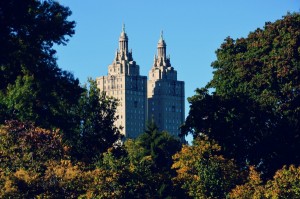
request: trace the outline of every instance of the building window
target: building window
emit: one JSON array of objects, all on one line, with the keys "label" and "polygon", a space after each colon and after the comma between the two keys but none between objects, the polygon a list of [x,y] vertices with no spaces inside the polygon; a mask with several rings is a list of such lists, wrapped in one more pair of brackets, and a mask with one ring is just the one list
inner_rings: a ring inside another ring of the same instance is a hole
[{"label": "building window", "polygon": [[175,106],[172,106],[172,112],[175,112]]},{"label": "building window", "polygon": [[134,108],[137,108],[138,106],[138,101],[134,101]]}]

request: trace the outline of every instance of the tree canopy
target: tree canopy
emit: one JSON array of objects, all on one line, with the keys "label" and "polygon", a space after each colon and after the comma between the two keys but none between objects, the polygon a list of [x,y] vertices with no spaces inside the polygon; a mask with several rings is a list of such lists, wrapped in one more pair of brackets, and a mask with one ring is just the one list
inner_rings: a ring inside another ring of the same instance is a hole
[{"label": "tree canopy", "polygon": [[118,127],[113,124],[119,118],[116,114],[116,110],[118,103],[116,99],[107,96],[105,92],[101,92],[97,87],[96,81],[88,78],[89,87],[85,86],[79,102],[77,113],[80,119],[80,123],[72,135],[67,137],[71,137],[70,141],[75,145],[75,150],[73,151],[76,155],[77,159],[87,162],[91,162],[98,156],[99,156],[109,148],[117,144],[116,142],[121,139],[121,135],[119,129],[123,127]]},{"label": "tree canopy", "polygon": [[61,44],[65,45],[68,41],[68,37],[71,37],[74,33],[75,22],[67,20],[71,13],[69,8],[62,6],[58,2],[50,0],[43,1],[35,0],[10,0],[0,2],[0,74],[1,78],[0,89],[0,122],[10,119],[17,119],[23,121],[32,121],[40,126],[61,128],[65,131],[70,131],[78,121],[74,111],[83,90],[80,86],[78,79],[75,79],[71,73],[62,70],[57,66],[55,54],[56,52],[53,48],[54,44]]},{"label": "tree canopy", "polygon": [[67,20],[72,11],[53,0],[10,0],[0,2],[0,194],[0,198],[191,198],[299,198],[300,172],[299,98],[300,90],[299,78],[300,64],[300,13],[289,14],[273,23],[268,22],[263,29],[258,29],[250,33],[247,38],[232,39],[228,37],[216,52],[217,60],[211,64],[215,70],[213,79],[204,88],[196,89],[196,95],[189,98],[190,112],[182,128],[182,134],[192,133],[195,139],[192,146],[184,145],[176,138],[165,132],[159,132],[155,123],[149,123],[144,133],[136,139],[128,139],[122,144],[117,144],[120,137],[119,128],[115,126],[117,101],[98,89],[95,81],[88,79],[89,86],[80,86],[78,80],[70,73],[61,69],[57,66],[53,45],[65,45],[74,33],[75,22]]},{"label": "tree canopy", "polygon": [[300,164],[300,125],[299,121],[300,115],[300,81],[299,77],[300,65],[300,13],[294,13],[285,15],[282,19],[272,22],[267,22],[263,29],[258,29],[251,33],[245,38],[233,39],[228,37],[216,52],[217,60],[212,63],[214,70],[214,76],[204,89],[196,89],[196,95],[190,98],[190,111],[182,130],[184,134],[191,132],[196,137],[201,134],[207,135],[218,142],[224,150],[227,156],[235,158],[240,165],[252,164],[257,165],[264,174],[273,173],[286,164]]},{"label": "tree canopy", "polygon": [[238,182],[241,183],[243,178],[233,160],[229,160],[225,158],[220,154],[221,148],[215,141],[207,139],[209,138],[204,136],[201,140],[198,138],[193,141],[193,146],[183,146],[180,152],[176,153],[173,157],[174,161],[172,168],[176,169],[177,175],[174,179],[175,183],[180,185],[184,189],[187,191],[188,195],[194,198],[226,198],[226,197],[230,191]]},{"label": "tree canopy", "polygon": [[98,90],[94,81],[89,81],[90,87],[85,87],[80,85],[78,80],[69,72],[65,71],[58,67],[54,45],[66,45],[70,37],[74,34],[75,22],[67,18],[72,14],[69,8],[61,5],[58,1],[50,0],[41,1],[39,0],[10,0],[0,2],[0,75],[1,79],[0,86],[0,124],[4,124],[5,121],[16,120],[27,123],[31,122],[40,127],[48,129],[60,129],[62,136],[63,142],[67,143],[71,148],[72,153],[77,154],[76,158],[82,161],[83,155],[87,161],[90,161],[96,156],[107,150],[115,141],[119,139],[119,130],[114,125],[117,102],[113,99],[109,98]]}]

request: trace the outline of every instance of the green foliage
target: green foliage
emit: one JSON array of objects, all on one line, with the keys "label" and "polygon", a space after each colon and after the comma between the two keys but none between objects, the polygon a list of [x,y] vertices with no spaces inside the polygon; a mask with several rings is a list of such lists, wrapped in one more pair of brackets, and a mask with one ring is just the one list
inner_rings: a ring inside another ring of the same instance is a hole
[{"label": "green foliage", "polygon": [[6,170],[15,171],[21,168],[27,169],[29,168],[35,171],[39,171],[43,169],[43,165],[49,160],[59,160],[65,157],[67,148],[63,146],[61,136],[58,131],[51,131],[39,128],[30,123],[23,123],[16,121],[7,121],[5,126],[0,127],[0,168]]},{"label": "green foliage", "polygon": [[153,189],[153,193],[157,193],[156,197],[164,198],[169,197],[180,197],[182,190],[178,187],[172,185],[171,179],[176,175],[175,171],[171,169],[173,163],[172,156],[181,149],[182,144],[179,139],[172,136],[167,132],[162,132],[158,131],[158,128],[154,122],[150,122],[147,126],[146,132],[142,134],[135,140],[137,147],[134,148],[143,148],[144,150],[137,151],[141,154],[141,157],[147,157],[151,158],[153,162],[150,168],[152,173],[152,176],[156,176],[156,179],[152,186],[154,190]]},{"label": "green foliage", "polygon": [[233,160],[229,160],[220,155],[221,147],[214,142],[216,141],[210,140],[206,137],[201,138],[203,139],[196,138],[193,143],[193,146],[184,145],[180,152],[176,153],[173,157],[174,161],[172,168],[176,169],[178,175],[174,178],[174,182],[180,186],[187,191],[188,195],[194,198],[226,198],[230,190],[238,183],[243,179],[241,179],[242,175],[238,171],[236,166]]},{"label": "green foliage", "polygon": [[8,84],[6,97],[1,98],[6,105],[10,116],[11,115],[15,117],[17,117],[13,119],[19,118],[22,121],[35,121],[41,118],[35,113],[36,107],[35,101],[36,103],[37,94],[36,90],[33,76],[29,76],[25,75],[26,76],[18,76],[14,85],[9,85]]},{"label": "green foliage", "polygon": [[282,169],[281,169],[277,171],[276,172],[272,180],[268,181],[266,185],[266,191],[265,195],[269,198],[300,198],[300,166],[296,167],[295,165],[292,165],[287,168],[285,165]]},{"label": "green foliage", "polygon": [[254,167],[252,166],[250,167],[249,168],[249,173],[248,180],[245,184],[236,186],[234,189],[232,189],[229,195],[229,198],[242,199],[249,198],[258,199],[265,198],[264,195],[265,190],[263,184],[260,173],[256,171]]},{"label": "green foliage", "polygon": [[[300,172],[299,167],[291,166],[278,170],[272,179],[273,173],[284,165],[300,164],[300,138],[299,134],[300,90],[299,78],[300,64],[300,15],[296,13],[288,15],[273,23],[266,23],[265,29],[257,29],[247,37],[234,40],[228,37],[216,52],[217,60],[211,64],[215,70],[213,80],[204,88],[196,90],[196,95],[190,98],[191,107],[189,115],[182,129],[184,135],[191,131],[195,138],[193,146],[181,146],[180,141],[167,133],[158,131],[154,123],[149,123],[147,131],[135,140],[126,140],[123,146],[118,146],[116,142],[120,138],[119,129],[115,126],[117,101],[100,92],[94,80],[88,80],[89,88],[79,86],[79,81],[71,74],[58,68],[53,45],[67,44],[68,38],[73,35],[75,23],[66,19],[72,14],[69,9],[52,0],[0,1],[0,124],[0,166],[0,198],[193,198],[299,198]],[[258,172],[251,166],[248,179],[245,184],[242,170],[250,163],[263,172]],[[267,175],[270,180],[265,183],[260,174]]]},{"label": "green foliage", "polygon": [[61,6],[58,2],[50,0],[43,1],[35,0],[26,0],[22,1],[14,0],[0,2],[0,28],[1,32],[0,37],[0,75],[1,79],[0,88],[0,124],[6,120],[15,119],[23,121],[31,121],[42,127],[50,128],[54,127],[62,129],[65,133],[70,133],[79,121],[75,113],[76,107],[82,91],[77,78],[76,80],[70,72],[63,71],[56,65],[55,51],[52,46],[55,44],[66,44],[68,37],[74,35],[74,30],[75,22],[66,20],[71,14],[70,10],[66,7]]},{"label": "green foliage", "polygon": [[250,167],[250,171],[247,183],[240,185],[233,189],[230,194],[230,198],[242,199],[247,198],[269,198],[276,199],[280,198],[284,199],[295,198],[300,198],[300,167],[296,167],[292,165],[288,168],[285,166],[281,169],[276,172],[273,178],[266,183],[262,182],[260,175],[254,168],[255,167]]},{"label": "green foliage", "polygon": [[81,120],[79,126],[77,130],[77,136],[74,137],[75,140],[73,142],[77,141],[76,146],[77,151],[76,152],[79,159],[90,162],[95,158],[100,155],[104,152],[110,147],[118,140],[120,140],[121,134],[120,136],[119,128],[114,125],[114,123],[117,119],[116,112],[116,108],[118,104],[115,98],[111,98],[106,96],[105,92],[100,93],[100,91],[97,87],[96,82],[91,79],[88,80],[89,85],[90,85],[88,90],[85,86],[85,90],[82,94],[80,99],[79,104],[78,114]]},{"label": "green foliage", "polygon": [[[0,131],[0,198],[74,198],[83,197],[94,198],[93,192],[99,193],[99,197],[110,197],[118,196],[117,192],[111,192],[113,187],[119,185],[116,183],[112,184],[113,181],[119,178],[116,170],[104,169],[90,169],[91,166],[78,162],[71,162],[72,157],[69,157],[70,147],[62,143],[62,137],[60,131],[50,131],[37,127],[30,123],[25,123],[14,121],[8,121],[5,125],[1,126]],[[120,171],[123,169],[120,166]]]},{"label": "green foliage", "polygon": [[181,147],[181,144],[179,139],[175,138],[172,136],[167,132],[159,132],[158,128],[154,122],[150,122],[147,126],[145,133],[141,134],[136,140],[136,141],[140,146],[144,148],[144,151],[140,152],[141,157],[142,156],[151,156],[155,164],[155,169],[159,171],[169,170],[172,164],[172,155],[179,151]]},{"label": "green foliage", "polygon": [[[300,64],[299,60],[300,54],[300,13],[294,13],[286,16],[282,19],[272,23],[266,23],[264,29],[258,29],[250,33],[247,38],[233,39],[228,37],[216,52],[217,60],[211,64],[215,70],[213,80],[204,88],[196,90],[196,95],[188,99],[191,104],[189,115],[182,129],[184,134],[190,132],[196,137],[201,134],[207,135],[219,143],[228,157],[234,158],[242,168],[248,164],[257,165],[259,170],[264,171],[264,177],[270,178],[276,170],[287,164],[300,163],[300,135],[300,125],[299,121],[300,115],[300,82],[299,78]],[[208,90],[214,91],[209,94]]]},{"label": "green foliage", "polygon": [[[233,160],[228,160],[221,155],[221,147],[216,142],[205,137],[195,139],[192,147],[186,145],[173,156],[174,162],[172,168],[176,169],[177,175],[172,175],[172,170],[165,165],[159,167],[159,156],[170,153],[174,148],[163,147],[172,145],[173,140],[163,139],[164,133],[157,132],[157,128],[152,128],[147,131],[148,135],[140,136],[152,139],[127,140],[122,148],[111,148],[100,158],[96,169],[90,164],[84,164],[80,162],[70,162],[75,158],[69,156],[70,148],[62,142],[62,137],[60,131],[50,131],[35,126],[31,123],[25,123],[14,121],[7,121],[6,125],[1,126],[0,131],[0,198],[7,198],[135,198],[187,198],[191,197],[202,198],[227,198],[229,190],[231,198],[299,198],[300,169],[293,166],[277,171],[273,179],[264,184],[259,175],[251,166],[248,181],[231,190],[235,185],[242,183],[243,175],[238,170]],[[168,153],[157,153],[157,148],[169,151]],[[156,145],[152,143],[156,140],[161,140]],[[152,156],[151,150],[155,152],[157,156]]]},{"label": "green foliage", "polygon": [[180,149],[181,145],[180,141],[174,138],[165,132],[159,132],[155,124],[151,123],[145,133],[143,134],[135,140],[129,139],[125,141],[123,148],[112,148],[107,151],[109,152],[104,153],[102,161],[98,162],[97,167],[105,172],[111,172],[112,180],[109,185],[104,184],[99,191],[93,191],[93,197],[101,197],[101,193],[106,193],[110,191],[119,194],[121,194],[120,198],[180,198],[184,197],[181,187],[173,186],[171,179],[177,174],[171,169],[172,159],[172,155]]},{"label": "green foliage", "polygon": [[35,0],[27,0],[23,1],[12,0],[0,2],[0,28],[1,32],[0,37],[0,74],[1,78],[0,89],[0,123],[12,119],[25,122],[30,121],[41,127],[50,129],[59,128],[63,133],[63,139],[72,149],[72,154],[77,154],[76,159],[86,161],[90,161],[108,149],[119,137],[119,131],[113,124],[117,118],[115,114],[117,102],[110,98],[106,97],[104,93],[100,94],[95,82],[89,80],[90,88],[81,88],[78,79],[75,79],[71,73],[62,70],[57,66],[53,44],[67,44],[68,38],[73,35],[75,23],[74,21],[68,21],[71,11],[57,2],[50,0],[43,1]]},{"label": "green foliage", "polygon": [[68,158],[68,147],[62,144],[62,139],[59,131],[50,131],[37,127],[30,123],[23,123],[15,121],[8,121],[5,125],[0,127],[0,191],[0,198],[33,198],[41,193],[52,190],[50,184],[53,183],[52,179],[47,179],[46,174],[48,171],[50,165],[60,162],[60,160]]}]

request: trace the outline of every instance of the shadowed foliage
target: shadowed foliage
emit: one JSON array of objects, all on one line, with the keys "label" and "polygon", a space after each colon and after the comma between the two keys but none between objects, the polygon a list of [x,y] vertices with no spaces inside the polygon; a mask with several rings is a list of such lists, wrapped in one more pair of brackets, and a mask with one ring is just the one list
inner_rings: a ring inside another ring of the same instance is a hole
[{"label": "shadowed foliage", "polygon": [[195,137],[204,134],[217,141],[222,147],[227,157],[234,158],[242,168],[248,164],[256,165],[264,173],[263,177],[271,177],[276,170],[287,164],[300,164],[300,125],[299,121],[300,115],[300,81],[299,77],[300,65],[300,13],[287,14],[287,15],[273,23],[268,22],[263,29],[258,29],[250,33],[247,38],[232,39],[228,37],[216,52],[217,60],[211,64],[214,69],[214,77],[205,88],[196,90],[196,95],[188,99],[190,103],[190,111],[182,130],[183,134],[192,133]]}]

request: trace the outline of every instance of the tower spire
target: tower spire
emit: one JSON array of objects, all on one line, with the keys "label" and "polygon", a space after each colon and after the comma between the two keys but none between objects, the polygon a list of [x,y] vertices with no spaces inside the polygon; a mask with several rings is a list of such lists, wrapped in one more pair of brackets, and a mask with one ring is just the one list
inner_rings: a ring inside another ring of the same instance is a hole
[{"label": "tower spire", "polygon": [[125,33],[125,25],[123,21],[122,26],[122,32]]},{"label": "tower spire", "polygon": [[160,39],[162,42],[163,40],[163,30],[161,30]]}]

